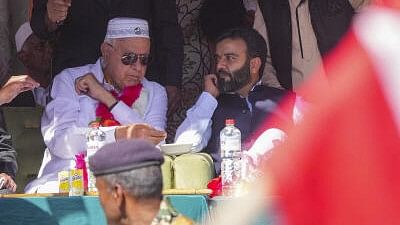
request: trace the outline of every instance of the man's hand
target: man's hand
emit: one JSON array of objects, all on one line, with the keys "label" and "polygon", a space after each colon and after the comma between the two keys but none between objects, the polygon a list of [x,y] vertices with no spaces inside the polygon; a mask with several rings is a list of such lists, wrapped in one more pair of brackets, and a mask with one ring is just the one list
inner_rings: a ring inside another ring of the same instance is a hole
[{"label": "man's hand", "polygon": [[213,96],[216,98],[220,95],[219,90],[217,86],[218,85],[217,81],[218,82],[217,76],[214,74],[209,74],[204,77],[204,91],[208,92]]},{"label": "man's hand", "polygon": [[17,186],[12,178],[8,175],[4,173],[0,173],[0,190],[3,189],[7,189],[15,193]]},{"label": "man's hand", "polygon": [[56,24],[65,20],[68,14],[68,10],[71,5],[71,0],[48,0],[47,5],[47,14],[49,22],[54,23]]},{"label": "man's hand", "polygon": [[117,99],[101,85],[92,73],[88,73],[80,77],[75,80],[75,86],[76,92],[80,95],[84,94],[89,96],[103,103],[108,107],[110,107],[117,102]]},{"label": "man's hand", "polygon": [[129,139],[144,139],[156,145],[158,144],[166,138],[166,132],[158,130],[157,130],[146,124],[134,124],[132,125],[124,126],[120,126],[116,128],[115,133],[115,137],[118,142],[118,140]]},{"label": "man's hand", "polygon": [[179,106],[179,104],[181,100],[181,94],[179,89],[175,86],[165,86],[167,92],[168,100],[168,110],[167,115],[168,117],[176,111]]},{"label": "man's hand", "polygon": [[40,86],[40,84],[27,75],[20,75],[18,76],[11,76],[9,80],[6,83],[0,90],[0,105],[11,102],[17,95],[25,91],[34,90],[32,89],[36,88]]}]

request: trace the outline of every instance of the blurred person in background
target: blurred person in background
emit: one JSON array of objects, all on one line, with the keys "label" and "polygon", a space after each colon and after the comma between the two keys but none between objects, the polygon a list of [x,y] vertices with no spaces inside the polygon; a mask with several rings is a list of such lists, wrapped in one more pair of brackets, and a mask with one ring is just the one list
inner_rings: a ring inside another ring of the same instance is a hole
[{"label": "blurred person in background", "polygon": [[[23,75],[11,76],[4,85],[0,88],[0,105],[8,104],[20,94],[24,92],[31,91],[34,93],[35,101],[44,106],[46,96],[44,95],[45,89],[49,84],[50,80],[51,49],[49,45],[32,34],[29,23],[24,23],[18,30],[15,37],[17,53],[17,56],[26,67],[29,75]],[[17,171],[16,152],[12,146],[11,137],[6,130],[6,122],[4,120],[2,111],[0,109],[0,188],[2,193],[16,192],[16,185],[14,181]]]},{"label": "blurred person in background", "polygon": [[[268,45],[267,60],[262,80],[264,84],[274,87],[287,89],[296,91],[304,81],[306,81],[322,62],[322,57],[334,48],[348,30],[354,14],[362,9],[365,5],[369,4],[370,0],[337,0],[333,1],[329,0],[316,1],[308,0],[259,0],[255,14],[254,27],[265,39]],[[326,77],[325,72],[319,75],[324,78]]]},{"label": "blurred person in background", "polygon": [[[14,181],[17,171],[16,152],[12,146],[11,139],[11,135],[8,134],[6,130],[5,123],[2,112],[0,107],[0,193],[6,193],[15,192],[16,188],[16,185]],[[22,75],[20,76],[13,76],[1,87],[0,92],[0,106],[6,103],[10,102],[19,94],[26,91],[30,91],[35,88],[39,87],[39,83],[35,81],[27,75]]]},{"label": "blurred person in background", "polygon": [[51,73],[51,66],[52,48],[49,42],[44,40],[39,39],[32,31],[29,22],[25,22],[27,23],[22,24],[16,33],[15,38],[16,47],[17,53],[17,57],[22,63],[25,67],[27,71],[27,74],[40,84],[40,87],[33,89],[35,103],[45,107],[49,91],[48,88],[52,80]]}]

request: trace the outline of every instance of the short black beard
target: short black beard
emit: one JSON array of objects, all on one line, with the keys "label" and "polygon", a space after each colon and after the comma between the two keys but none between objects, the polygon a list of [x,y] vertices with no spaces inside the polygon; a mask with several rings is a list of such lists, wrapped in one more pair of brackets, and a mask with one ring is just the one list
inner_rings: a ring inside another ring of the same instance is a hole
[{"label": "short black beard", "polygon": [[[217,71],[216,75],[218,79],[218,88],[221,94],[224,93],[234,92],[244,87],[249,82],[250,78],[250,64],[249,60],[246,60],[245,64],[239,69],[235,71],[231,72],[228,72],[221,69]],[[227,77],[226,76],[230,78],[227,80],[223,77]]]}]

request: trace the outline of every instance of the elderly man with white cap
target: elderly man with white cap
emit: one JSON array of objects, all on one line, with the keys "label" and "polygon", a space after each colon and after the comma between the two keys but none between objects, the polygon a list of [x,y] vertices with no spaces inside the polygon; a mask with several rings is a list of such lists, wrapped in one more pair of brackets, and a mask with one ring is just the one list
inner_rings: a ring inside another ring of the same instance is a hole
[{"label": "elderly man with white cap", "polygon": [[133,18],[115,18],[109,21],[105,40],[101,47],[102,56],[98,59],[96,63],[74,68],[66,69],[55,77],[50,95],[52,99],[47,105],[42,120],[42,133],[47,147],[39,174],[37,179],[28,185],[25,190],[29,193],[36,192],[58,192],[57,172],[69,169],[74,166],[74,156],[86,150],[86,136],[90,122],[97,120],[101,125],[100,129],[106,133],[106,142],[110,143],[126,139],[144,138],[156,145],[165,139],[166,134],[164,130],[166,125],[167,97],[165,89],[157,83],[148,81],[144,76],[149,59],[150,41],[147,21]]}]

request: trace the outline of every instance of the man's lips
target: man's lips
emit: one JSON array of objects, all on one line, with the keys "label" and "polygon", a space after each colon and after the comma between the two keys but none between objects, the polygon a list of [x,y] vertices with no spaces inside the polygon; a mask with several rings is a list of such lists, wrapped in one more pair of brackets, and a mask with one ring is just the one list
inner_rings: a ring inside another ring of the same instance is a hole
[{"label": "man's lips", "polygon": [[133,81],[140,81],[141,80],[140,77],[132,75],[129,75],[127,76],[128,80]]},{"label": "man's lips", "polygon": [[222,73],[218,75],[219,80],[220,79],[224,79],[222,80],[228,81],[232,79],[230,74],[224,73]]}]

